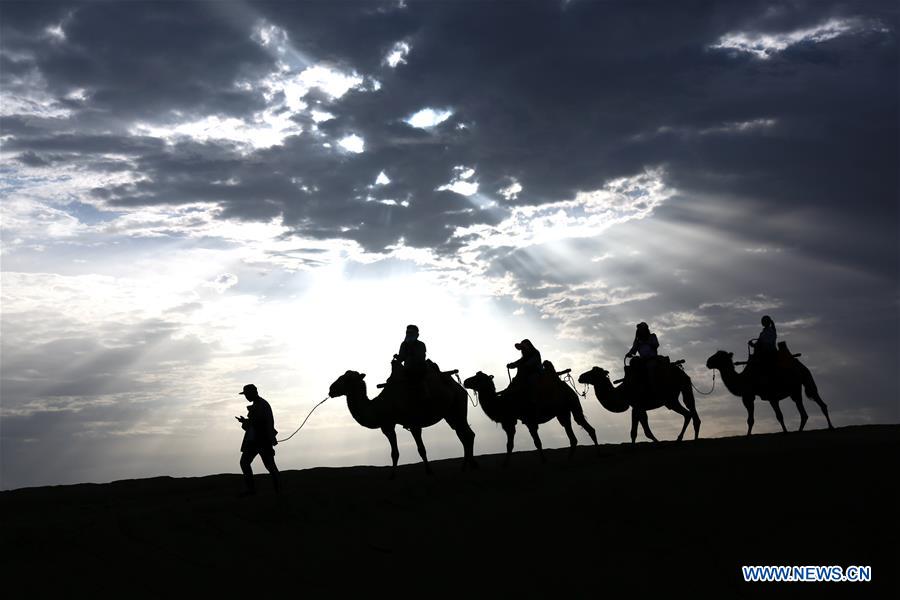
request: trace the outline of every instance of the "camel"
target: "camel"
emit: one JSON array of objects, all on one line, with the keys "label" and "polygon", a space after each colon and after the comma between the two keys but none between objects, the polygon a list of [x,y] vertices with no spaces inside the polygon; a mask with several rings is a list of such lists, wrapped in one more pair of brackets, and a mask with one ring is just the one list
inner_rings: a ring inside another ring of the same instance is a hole
[{"label": "camel", "polygon": [[[734,395],[741,397],[748,414],[748,426],[747,435],[751,434],[754,422],[754,402],[757,396],[770,403],[784,432],[788,432],[779,403],[782,399],[790,397],[796,405],[801,418],[799,431],[803,430],[808,419],[808,415],[803,404],[803,392],[819,406],[827,420],[829,430],[833,428],[826,405],[819,395],[817,387],[808,368],[792,356],[788,368],[778,367],[771,382],[767,383],[754,380],[745,368],[742,372],[737,373],[733,359],[733,353],[719,350],[707,360],[706,366],[710,369],[717,369],[721,374],[722,380],[727,389]],[[784,357],[779,356],[778,361],[782,362]]]},{"label": "camel", "polygon": [[[614,413],[622,413],[631,408],[632,421],[630,434],[632,443],[636,442],[638,422],[641,425],[646,437],[654,442],[658,441],[649,428],[647,411],[659,408],[663,406],[681,415],[684,419],[683,427],[677,438],[678,442],[682,440],[689,423],[693,420],[694,439],[698,439],[701,420],[696,409],[691,381],[688,375],[674,364],[669,363],[664,377],[660,377],[656,384],[662,384],[656,393],[644,393],[628,381],[615,387],[609,378],[609,372],[597,366],[579,376],[578,383],[593,385],[596,397],[603,407]],[[686,408],[678,401],[681,394]]]},{"label": "camel", "polygon": [[428,367],[422,391],[428,390],[427,398],[422,398],[404,381],[397,381],[392,377],[379,395],[370,400],[367,395],[364,373],[348,370],[329,387],[329,397],[346,396],[351,416],[361,425],[370,429],[380,429],[390,442],[392,464],[391,479],[396,476],[399,454],[395,426],[400,425],[409,430],[413,437],[428,474],[432,474],[422,436],[422,429],[445,420],[456,433],[463,445],[464,451],[463,469],[479,467],[473,457],[473,451],[475,434],[467,422],[467,411],[468,399],[466,391],[446,375]]},{"label": "camel", "polygon": [[464,387],[475,391],[479,396],[483,410],[492,421],[500,423],[507,436],[507,451],[504,461],[504,466],[508,466],[513,448],[517,420],[526,425],[543,462],[546,460],[538,430],[539,425],[556,418],[565,430],[570,443],[570,458],[574,452],[577,442],[571,423],[572,418],[587,431],[595,446],[598,445],[595,430],[585,419],[578,395],[562,381],[550,373],[542,374],[533,393],[537,401],[534,405],[518,394],[513,395],[506,392],[496,392],[492,376],[479,371],[464,381]]}]

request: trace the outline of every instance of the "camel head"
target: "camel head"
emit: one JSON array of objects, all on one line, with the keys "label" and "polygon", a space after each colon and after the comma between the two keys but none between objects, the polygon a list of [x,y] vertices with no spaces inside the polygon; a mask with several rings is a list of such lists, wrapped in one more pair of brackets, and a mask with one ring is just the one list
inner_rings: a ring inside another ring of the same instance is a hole
[{"label": "camel head", "polygon": [[584,384],[595,384],[600,382],[604,379],[609,379],[609,372],[595,365],[591,370],[581,374],[578,378],[578,382]]},{"label": "camel head", "polygon": [[733,353],[719,350],[707,360],[706,365],[708,369],[717,369],[721,371],[722,368],[731,365],[733,368]]},{"label": "camel head", "polygon": [[480,371],[479,371],[474,375],[464,380],[463,384],[465,388],[474,390],[476,392],[480,393],[484,391],[494,390],[493,375],[488,375]]},{"label": "camel head", "polygon": [[348,370],[335,381],[329,388],[329,397],[333,398],[341,396],[347,395],[348,391],[352,391],[361,387],[364,389],[365,385],[364,381],[365,375],[351,370]]}]

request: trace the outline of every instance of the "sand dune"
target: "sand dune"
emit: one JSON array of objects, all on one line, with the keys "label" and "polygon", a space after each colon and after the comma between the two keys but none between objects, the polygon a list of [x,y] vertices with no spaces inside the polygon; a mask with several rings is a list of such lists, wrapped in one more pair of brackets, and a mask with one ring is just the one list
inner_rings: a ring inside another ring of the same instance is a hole
[{"label": "sand dune", "polygon": [[[23,489],[1,493],[3,586],[9,598],[86,591],[105,597],[176,597],[199,594],[359,597],[363,595],[513,597],[638,597],[697,594],[721,598],[802,594],[832,596],[896,595],[898,559],[898,424],[673,443],[581,447],[571,461],[564,450],[551,450],[544,465],[533,452],[517,452],[509,469],[500,468],[500,455],[480,456],[481,470],[462,473],[459,460],[436,461],[432,478],[418,464],[402,466],[397,480],[389,481],[387,467],[323,468],[284,472],[284,492],[276,497],[266,476],[259,476],[257,497],[237,499],[242,483],[239,474],[177,479],[166,477],[110,483]],[[872,583],[788,584],[744,584],[739,567],[750,564],[872,565]]]}]

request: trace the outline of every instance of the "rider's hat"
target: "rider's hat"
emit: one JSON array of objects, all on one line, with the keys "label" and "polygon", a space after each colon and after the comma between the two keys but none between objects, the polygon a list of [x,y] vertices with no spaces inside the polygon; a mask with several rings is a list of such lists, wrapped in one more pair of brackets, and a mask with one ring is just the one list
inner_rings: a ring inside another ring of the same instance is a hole
[{"label": "rider's hat", "polygon": [[765,327],[767,327],[771,325],[775,325],[773,320],[770,316],[766,315],[764,316],[763,316],[761,320],[761,324]]},{"label": "rider's hat", "polygon": [[515,344],[515,348],[519,350],[521,350],[526,347],[531,348],[533,348],[533,344],[528,339],[524,339],[520,342]]},{"label": "rider's hat", "polygon": [[257,389],[255,385],[253,384],[248,384],[243,387],[243,391],[238,394],[240,395],[244,395],[246,396],[248,392],[251,392],[255,394],[257,393]]}]

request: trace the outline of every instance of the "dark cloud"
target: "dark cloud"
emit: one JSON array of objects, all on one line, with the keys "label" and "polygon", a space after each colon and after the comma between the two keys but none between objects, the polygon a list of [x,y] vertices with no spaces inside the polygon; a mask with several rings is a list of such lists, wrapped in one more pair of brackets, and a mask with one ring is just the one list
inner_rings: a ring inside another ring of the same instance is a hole
[{"label": "dark cloud", "polygon": [[[45,80],[49,91],[62,98],[75,89],[84,89],[93,109],[102,111],[112,123],[136,119],[167,120],[175,110],[190,114],[243,114],[263,103],[258,90],[242,91],[233,85],[242,78],[252,76],[271,67],[272,58],[250,39],[248,27],[254,24],[240,21],[240,15],[230,13],[218,2],[186,2],[176,6],[152,2],[109,2],[63,3],[40,2],[36,3],[4,3],[2,33],[4,49],[13,54],[26,56]],[[47,27],[61,25],[65,39],[55,41],[46,32]]]},{"label": "dark cloud", "polygon": [[[222,202],[225,216],[257,220],[282,216],[286,224],[309,236],[350,238],[375,251],[404,238],[408,244],[452,252],[451,235],[456,226],[496,222],[502,213],[471,209],[464,196],[434,190],[452,179],[454,165],[474,166],[482,191],[492,195],[515,178],[525,187],[513,204],[533,204],[570,198],[579,190],[597,189],[611,178],[633,175],[650,166],[665,165],[669,183],[690,194],[721,194],[755,203],[757,210],[780,213],[813,206],[819,223],[852,221],[853,244],[864,245],[873,238],[892,245],[894,219],[882,219],[884,210],[895,210],[898,146],[896,11],[889,3],[762,2],[698,3],[693,8],[662,3],[528,2],[486,4],[414,2],[407,5],[341,2],[288,4],[190,3],[173,12],[164,2],[43,6],[33,12],[18,4],[4,19],[5,43],[12,56],[27,56],[60,104],[74,111],[69,130],[86,114],[97,127],[105,118],[120,131],[136,120],[171,121],[174,114],[246,116],[264,106],[260,89],[236,89],[239,79],[257,80],[273,68],[275,58],[250,37],[255,23],[268,23],[285,29],[294,48],[316,60],[381,80],[379,91],[352,91],[336,102],[320,92],[306,100],[321,103],[338,116],[319,127],[333,141],[353,132],[365,138],[366,152],[356,156],[321,147],[323,140],[307,133],[248,156],[220,143],[160,148],[140,138],[86,132],[30,136],[23,119],[8,122],[15,135],[7,147],[26,151],[20,161],[48,161],[41,151],[138,152],[140,183],[98,193],[114,204]],[[796,44],[764,61],[749,54],[709,49],[723,34],[736,31],[780,33],[811,27],[836,17],[872,24],[825,42]],[[452,108],[454,116],[429,132],[413,128],[402,120],[423,107]],[[412,46],[405,63],[392,70],[382,60],[399,39]],[[86,90],[86,102],[65,105],[65,95],[77,87]],[[43,30],[61,22],[65,41],[47,40]],[[740,131],[736,124],[769,119],[773,126]],[[884,263],[871,242],[859,261]],[[392,184],[368,189],[382,169]],[[386,206],[377,200],[408,201],[409,208]],[[822,244],[814,250],[838,253],[836,244]],[[240,180],[228,189],[214,181]]]}]

